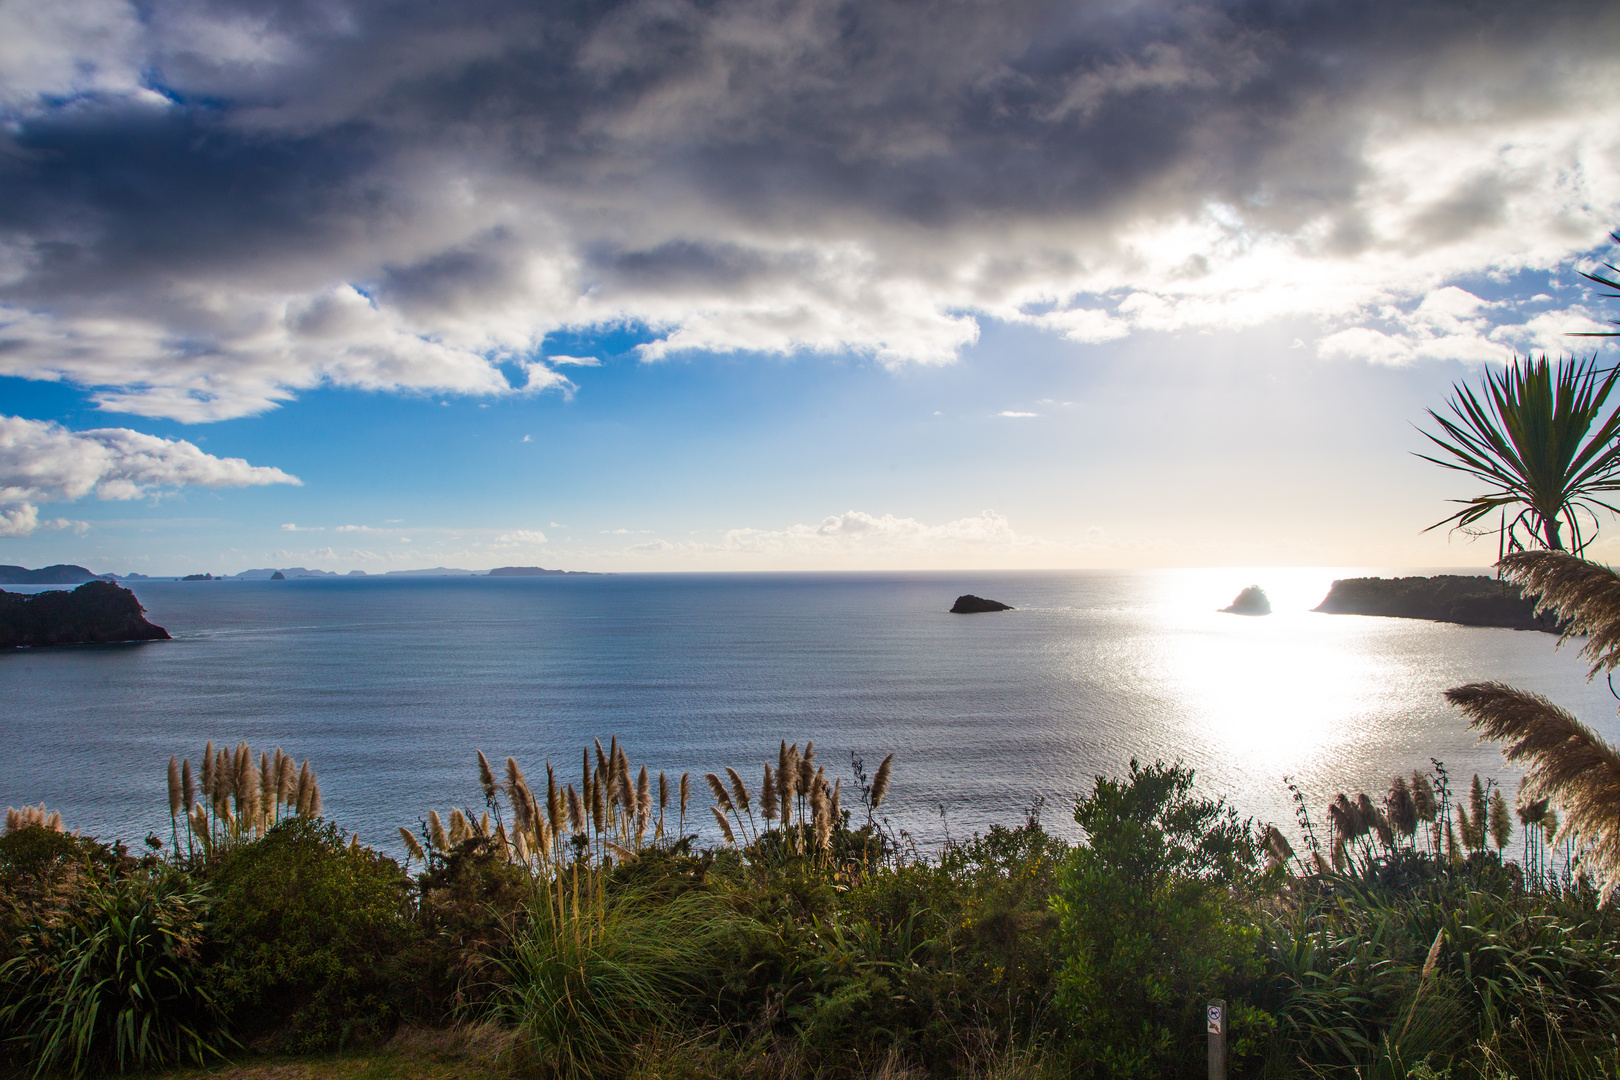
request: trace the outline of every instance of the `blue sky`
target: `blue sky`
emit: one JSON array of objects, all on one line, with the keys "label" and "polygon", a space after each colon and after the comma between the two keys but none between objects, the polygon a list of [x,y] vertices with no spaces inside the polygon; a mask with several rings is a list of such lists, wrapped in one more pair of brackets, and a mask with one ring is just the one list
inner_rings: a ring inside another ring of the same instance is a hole
[{"label": "blue sky", "polygon": [[0,99],[7,150],[0,182],[0,562],[159,574],[300,565],[336,570],[527,564],[601,570],[1254,565],[1484,566],[1495,547],[1423,532],[1467,486],[1412,457],[1425,409],[1515,351],[1593,348],[1566,335],[1620,316],[1576,275],[1615,255],[1605,233],[1620,220],[1620,125],[1611,108],[1620,21],[1611,4],[1505,5],[1477,26],[1446,5],[1368,5],[1353,19],[1333,5],[1018,3],[990,15],[948,4],[948,33],[921,6],[784,0],[769,19],[748,5],[381,7],[17,0],[0,21]]}]

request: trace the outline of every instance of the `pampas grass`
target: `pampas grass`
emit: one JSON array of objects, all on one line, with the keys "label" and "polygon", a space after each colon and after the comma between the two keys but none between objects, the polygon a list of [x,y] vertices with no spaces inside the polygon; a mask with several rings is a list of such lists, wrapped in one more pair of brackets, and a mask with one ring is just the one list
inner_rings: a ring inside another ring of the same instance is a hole
[{"label": "pampas grass", "polygon": [[874,777],[870,797],[870,806],[874,810],[881,806],[890,784],[894,755],[891,751],[882,761]]},{"label": "pampas grass", "polygon": [[1496,564],[1504,580],[1520,585],[1524,592],[1537,594],[1536,612],[1551,611],[1565,624],[1561,642],[1582,634],[1588,637],[1579,654],[1591,662],[1590,677],[1620,667],[1620,576],[1607,567],[1558,551],[1528,551],[1506,555]]},{"label": "pampas grass", "polygon": [[1570,714],[1543,697],[1496,682],[1483,682],[1446,690],[1445,697],[1470,717],[1470,724],[1485,737],[1504,743],[1502,753],[1506,761],[1531,765],[1523,780],[1526,798],[1547,797],[1564,807],[1565,829],[1580,836],[1586,857],[1608,887],[1620,880],[1620,753]]}]

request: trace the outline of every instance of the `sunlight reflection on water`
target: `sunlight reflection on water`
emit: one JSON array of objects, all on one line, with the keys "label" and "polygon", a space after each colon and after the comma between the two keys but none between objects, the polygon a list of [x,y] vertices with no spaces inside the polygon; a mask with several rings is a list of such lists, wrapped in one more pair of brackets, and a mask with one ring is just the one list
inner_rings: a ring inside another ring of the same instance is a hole
[{"label": "sunlight reflection on water", "polygon": [[[179,640],[147,646],[28,651],[0,657],[0,680],[14,721],[0,727],[0,803],[45,802],[92,831],[137,838],[162,822],[163,765],[171,753],[196,755],[204,738],[285,747],[317,765],[331,813],[379,843],[432,807],[479,806],[471,750],[518,755],[532,774],[549,755],[571,779],[582,740],[618,732],[639,764],[697,774],[735,764],[752,782],[780,739],[814,738],[829,776],[848,776],[852,750],[873,766],[890,749],[899,760],[888,812],[926,841],[1017,820],[1043,797],[1047,824],[1071,833],[1068,806],[1097,773],[1119,773],[1131,757],[1180,759],[1197,768],[1201,787],[1267,819],[1292,820],[1284,776],[1297,777],[1319,813],[1336,790],[1381,790],[1391,776],[1441,758],[1462,782],[1476,770],[1516,786],[1493,746],[1479,746],[1439,691],[1489,677],[1548,694],[1613,740],[1620,728],[1606,683],[1589,684],[1574,646],[1557,651],[1550,635],[1313,613],[1333,579],[1367,570],[1253,568],[1153,572],[782,575],[630,575],[566,579],[138,583],[138,596]],[[958,593],[973,591],[1015,604],[1015,612],[962,617],[944,613]],[[1275,613],[1253,618],[1218,612],[1250,583],[1267,589]]]}]

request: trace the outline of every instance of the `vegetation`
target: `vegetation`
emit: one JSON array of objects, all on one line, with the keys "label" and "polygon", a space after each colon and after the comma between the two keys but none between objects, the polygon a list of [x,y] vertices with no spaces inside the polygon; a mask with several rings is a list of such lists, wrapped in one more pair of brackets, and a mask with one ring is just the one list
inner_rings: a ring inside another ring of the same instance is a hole
[{"label": "vegetation", "polygon": [[1484,494],[1457,501],[1463,508],[1430,528],[1452,523],[1463,530],[1501,511],[1500,537],[1505,551],[1532,547],[1566,550],[1579,554],[1590,540],[1582,522],[1595,523],[1597,509],[1616,511],[1605,498],[1620,488],[1620,408],[1599,419],[1620,374],[1620,368],[1599,372],[1596,359],[1552,361],[1517,357],[1499,373],[1487,371],[1480,393],[1459,383],[1449,404],[1451,417],[1429,410],[1443,434],[1423,433],[1445,456],[1418,455],[1443,467],[1468,474],[1490,486]]},{"label": "vegetation", "polygon": [[[186,810],[188,770],[182,762],[170,849],[137,855],[65,833],[45,809],[14,813],[0,847],[0,1036],[29,1075],[122,1073],[259,1054],[387,1047],[427,1028],[462,1032],[430,1038],[499,1047],[471,1071],[564,1078],[653,1077],[1201,1077],[1204,1002],[1228,1001],[1232,1076],[1561,1077],[1612,1075],[1620,1061],[1620,920],[1589,870],[1606,856],[1597,833],[1562,833],[1551,800],[1572,798],[1555,784],[1513,812],[1501,791],[1478,779],[1457,799],[1444,770],[1393,779],[1385,795],[1337,795],[1319,828],[1300,793],[1299,855],[1279,828],[1258,825],[1197,792],[1191,769],[1158,761],[1097,782],[1074,806],[1083,839],[1070,845],[1030,819],[921,856],[882,820],[894,756],[869,777],[853,762],[850,809],[808,745],[783,745],[752,790],[740,772],[656,780],[615,741],[586,748],[578,779],[532,785],[511,758],[501,778],[478,754],[485,807],[427,813],[420,831],[402,830],[406,869],[297,803],[264,797],[275,758],[212,753],[202,817]],[[700,790],[723,842],[700,849],[690,828]]]}]

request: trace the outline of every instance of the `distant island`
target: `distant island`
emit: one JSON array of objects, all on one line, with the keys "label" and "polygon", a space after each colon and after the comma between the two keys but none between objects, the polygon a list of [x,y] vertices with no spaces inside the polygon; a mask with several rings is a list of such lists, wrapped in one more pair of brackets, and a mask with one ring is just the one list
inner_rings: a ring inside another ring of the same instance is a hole
[{"label": "distant island", "polygon": [[93,580],[71,591],[52,591],[29,595],[0,591],[0,648],[32,647],[69,644],[162,640],[170,639],[168,632],[144,619],[144,608],[130,590],[110,582]]},{"label": "distant island", "polygon": [[970,594],[965,594],[958,597],[949,613],[958,614],[985,613],[1013,610],[1012,606],[1004,603]]},{"label": "distant island", "polygon": [[494,577],[522,577],[591,575],[591,572],[550,569],[534,566],[507,566],[495,568],[489,571],[487,576]]},{"label": "distant island", "polygon": [[0,565],[0,584],[31,585],[79,584],[96,580],[112,580],[115,575],[97,575],[82,566],[67,564],[56,564],[35,570],[13,565]]},{"label": "distant island", "polygon": [[1243,588],[1230,605],[1219,610],[1223,613],[1230,613],[1251,616],[1269,615],[1272,610],[1269,599],[1263,589],[1257,585]]},{"label": "distant island", "polygon": [[1556,619],[1549,614],[1534,615],[1534,602],[1522,596],[1519,588],[1484,575],[1440,575],[1432,577],[1370,578],[1341,579],[1334,582],[1327,597],[1314,610],[1322,613],[1368,615],[1432,620],[1470,626],[1560,632]]}]

